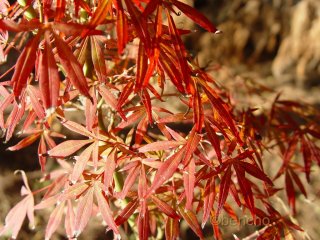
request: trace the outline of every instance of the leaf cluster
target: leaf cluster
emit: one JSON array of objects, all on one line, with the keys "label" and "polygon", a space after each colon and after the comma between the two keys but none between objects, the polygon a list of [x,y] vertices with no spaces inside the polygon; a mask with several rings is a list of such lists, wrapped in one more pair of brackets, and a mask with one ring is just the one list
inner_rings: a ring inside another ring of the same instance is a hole
[{"label": "leaf cluster", "polygon": [[[311,107],[303,104],[276,99],[270,112],[256,116],[254,109],[239,111],[231,104],[229,94],[199,66],[196,60],[187,52],[181,39],[182,35],[191,34],[192,30],[177,28],[173,16],[183,13],[201,27],[213,34],[220,32],[208,19],[191,7],[178,0],[102,0],[98,1],[88,0],[65,0],[49,1],[39,0],[18,1],[11,5],[5,0],[0,3],[0,60],[4,61],[14,48],[20,53],[15,65],[0,76],[11,78],[0,83],[0,125],[7,143],[17,128],[24,139],[7,150],[16,151],[37,143],[39,164],[43,173],[43,188],[31,190],[23,171],[24,186],[21,194],[26,197],[8,213],[0,235],[10,234],[15,239],[26,216],[34,224],[34,210],[51,209],[44,237],[49,240],[60,225],[64,225],[66,236],[70,239],[77,237],[82,233],[92,217],[100,218],[114,234],[115,238],[131,233],[142,239],[155,238],[178,239],[180,222],[183,218],[200,239],[204,238],[202,228],[210,221],[216,239],[222,239],[218,218],[223,210],[233,219],[239,221],[236,206],[242,209],[242,214],[251,216],[253,224],[263,229],[258,239],[279,239],[283,236],[292,237],[292,232],[303,230],[271,205],[270,199],[282,189],[273,187],[275,179],[284,176],[289,205],[295,211],[295,189],[308,196],[299,176],[304,171],[309,182],[313,160],[320,165],[320,148],[315,144],[320,135],[317,119],[319,114]],[[264,171],[263,152],[277,148],[284,162],[273,180]],[[54,130],[56,123],[77,134],[80,138],[72,139]],[[167,106],[177,101],[186,111],[168,111]],[[70,120],[70,111],[80,112],[84,118],[77,121]],[[297,151],[302,151],[304,166],[294,160]],[[182,132],[175,129],[176,124],[183,126]],[[54,162],[55,168],[48,167],[48,161]],[[232,196],[235,204],[230,203],[228,196]],[[269,219],[266,224],[260,219]]]}]

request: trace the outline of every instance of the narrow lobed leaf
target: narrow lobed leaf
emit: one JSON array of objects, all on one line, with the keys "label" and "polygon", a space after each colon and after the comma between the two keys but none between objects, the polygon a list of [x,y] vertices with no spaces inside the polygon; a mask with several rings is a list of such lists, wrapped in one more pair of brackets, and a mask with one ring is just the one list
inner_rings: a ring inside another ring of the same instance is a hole
[{"label": "narrow lobed leaf", "polygon": [[53,157],[58,157],[63,158],[71,155],[80,149],[84,146],[88,144],[93,142],[94,141],[90,139],[88,140],[69,140],[65,141],[48,151],[48,154]]},{"label": "narrow lobed leaf", "polygon": [[24,49],[19,57],[15,66],[15,70],[13,75],[11,81],[13,85],[13,92],[15,97],[20,97],[21,92],[24,87],[26,86],[28,78],[35,65],[36,57],[36,53],[38,49],[39,42],[41,34],[39,32],[37,35],[30,40]]},{"label": "narrow lobed leaf", "polygon": [[80,93],[90,98],[91,99],[89,92],[89,89],[86,78],[83,73],[81,65],[79,63],[71,50],[66,42],[62,40],[59,36],[55,35],[54,34],[55,39],[55,43],[57,48],[58,55],[61,63],[68,77],[72,83],[75,87],[77,89],[81,92]]}]

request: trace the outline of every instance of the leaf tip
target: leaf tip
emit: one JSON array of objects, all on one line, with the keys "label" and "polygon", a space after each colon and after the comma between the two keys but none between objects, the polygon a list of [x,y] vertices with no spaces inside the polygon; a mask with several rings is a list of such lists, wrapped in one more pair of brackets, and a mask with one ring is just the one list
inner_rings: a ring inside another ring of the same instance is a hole
[{"label": "leaf tip", "polygon": [[203,222],[201,225],[201,227],[203,230],[206,224],[206,222]]},{"label": "leaf tip", "polygon": [[55,112],[56,108],[57,107],[52,106],[52,107],[46,109],[45,111],[46,115],[46,119],[47,119]]},{"label": "leaf tip", "polygon": [[75,230],[73,233],[73,238],[78,238],[81,232],[79,230]]}]

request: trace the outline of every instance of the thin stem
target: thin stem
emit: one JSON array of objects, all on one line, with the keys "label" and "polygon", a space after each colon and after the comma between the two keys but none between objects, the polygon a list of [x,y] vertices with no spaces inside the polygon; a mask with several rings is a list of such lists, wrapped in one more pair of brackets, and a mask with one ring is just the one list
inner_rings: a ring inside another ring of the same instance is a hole
[{"label": "thin stem", "polygon": [[15,66],[14,64],[13,66],[0,76],[0,80],[1,79],[5,76],[16,67]]},{"label": "thin stem", "polygon": [[269,226],[266,226],[262,228],[261,229],[256,231],[250,235],[242,239],[243,240],[252,240],[256,239],[266,231]]},{"label": "thin stem", "polygon": [[41,0],[36,1],[38,2],[39,17],[39,20],[42,24],[43,20],[43,10],[41,2]]}]

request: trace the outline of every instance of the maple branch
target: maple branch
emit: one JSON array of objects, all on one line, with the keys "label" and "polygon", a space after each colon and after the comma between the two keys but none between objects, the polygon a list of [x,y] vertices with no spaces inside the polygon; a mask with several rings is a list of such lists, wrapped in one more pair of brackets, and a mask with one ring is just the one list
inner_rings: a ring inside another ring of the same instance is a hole
[{"label": "maple branch", "polygon": [[38,0],[38,6],[39,16],[39,20],[42,24],[43,20],[43,10],[42,5],[40,0]]},{"label": "maple branch", "polygon": [[257,239],[260,235],[264,233],[269,226],[267,226],[269,225],[265,226],[259,230],[256,231],[250,235],[242,239],[243,240],[252,240]]}]

